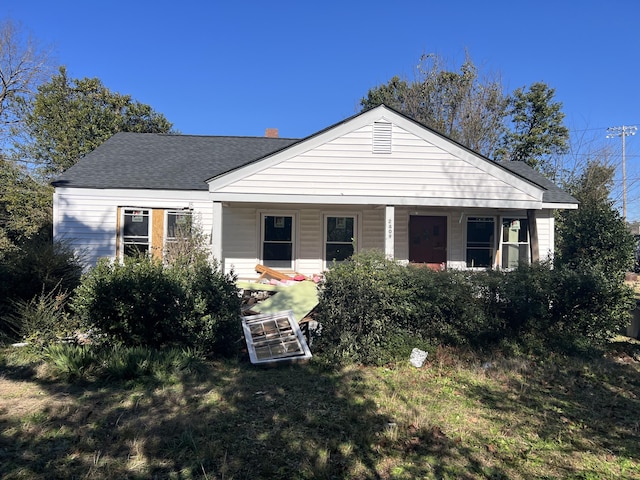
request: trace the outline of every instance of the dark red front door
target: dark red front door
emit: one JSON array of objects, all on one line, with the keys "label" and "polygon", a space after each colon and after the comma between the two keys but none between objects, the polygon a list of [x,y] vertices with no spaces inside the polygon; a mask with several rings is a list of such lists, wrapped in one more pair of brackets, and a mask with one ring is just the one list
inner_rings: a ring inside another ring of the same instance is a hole
[{"label": "dark red front door", "polygon": [[440,268],[447,260],[447,217],[441,216],[410,216],[409,231],[409,262],[426,264],[432,268]]}]

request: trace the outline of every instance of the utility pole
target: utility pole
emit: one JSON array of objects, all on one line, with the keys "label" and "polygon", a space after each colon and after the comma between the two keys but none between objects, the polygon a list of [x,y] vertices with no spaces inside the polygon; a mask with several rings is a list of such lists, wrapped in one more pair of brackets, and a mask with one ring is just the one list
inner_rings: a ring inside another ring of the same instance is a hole
[{"label": "utility pole", "polygon": [[626,173],[626,153],[625,136],[634,136],[637,130],[637,126],[623,126],[607,128],[607,134],[606,138],[621,137],[622,141],[622,165],[623,187],[623,217],[626,222],[627,210],[627,193],[626,186],[627,188]]}]

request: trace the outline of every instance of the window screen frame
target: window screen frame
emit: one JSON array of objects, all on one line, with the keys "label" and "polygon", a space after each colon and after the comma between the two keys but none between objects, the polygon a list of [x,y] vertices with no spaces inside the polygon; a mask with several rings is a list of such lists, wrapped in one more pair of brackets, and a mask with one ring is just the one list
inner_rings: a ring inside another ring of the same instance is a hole
[{"label": "window screen frame", "polygon": [[251,364],[267,364],[285,361],[291,362],[308,360],[312,355],[307,343],[292,310],[254,315],[242,317],[242,327],[250,358]]}]

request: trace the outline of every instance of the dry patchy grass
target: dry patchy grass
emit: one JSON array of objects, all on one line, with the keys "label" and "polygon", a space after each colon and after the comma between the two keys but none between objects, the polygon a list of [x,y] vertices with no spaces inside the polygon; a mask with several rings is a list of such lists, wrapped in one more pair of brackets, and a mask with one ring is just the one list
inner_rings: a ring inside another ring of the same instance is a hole
[{"label": "dry patchy grass", "polygon": [[462,357],[456,352],[443,349],[431,353],[428,363],[420,370],[404,364],[378,368],[349,368],[333,373],[313,365],[259,369],[245,362],[212,363],[205,374],[164,384],[88,382],[72,385],[55,380],[43,368],[15,367],[1,362],[0,373],[0,475],[3,479],[98,478],[254,479],[261,478],[497,479],[566,478],[597,479],[640,478],[640,422],[637,416],[640,405],[640,344],[618,341],[606,357],[587,361],[566,358],[524,359]]}]

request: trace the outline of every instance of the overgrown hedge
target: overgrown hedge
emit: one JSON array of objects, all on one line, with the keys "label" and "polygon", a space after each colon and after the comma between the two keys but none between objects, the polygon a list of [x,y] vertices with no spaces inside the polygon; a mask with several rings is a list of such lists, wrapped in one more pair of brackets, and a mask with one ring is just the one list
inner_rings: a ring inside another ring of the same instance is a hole
[{"label": "overgrown hedge", "polygon": [[357,254],[349,261],[336,265],[328,271],[322,288],[317,320],[322,324],[321,334],[314,345],[332,360],[377,364],[384,363],[393,357],[406,356],[411,348],[434,343],[479,348],[509,345],[530,350],[536,348],[560,348],[571,349],[602,344],[627,324],[634,302],[631,290],[617,279],[608,276],[597,266],[570,268],[552,268],[547,264],[523,265],[512,271],[469,272],[452,270],[437,272],[424,268],[402,265],[386,259],[379,251]]},{"label": "overgrown hedge", "polygon": [[147,257],[125,258],[124,263],[112,262],[106,259],[102,260],[85,275],[81,284],[75,291],[72,300],[72,309],[87,329],[91,329],[107,338],[125,346],[171,347],[186,346],[192,347],[206,354],[225,355],[237,350],[236,342],[241,336],[241,328],[239,320],[240,302],[234,276],[224,274],[218,266],[202,259],[183,265],[167,266],[156,260]]}]

